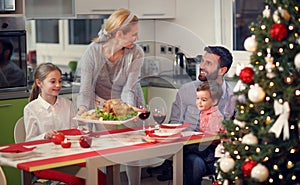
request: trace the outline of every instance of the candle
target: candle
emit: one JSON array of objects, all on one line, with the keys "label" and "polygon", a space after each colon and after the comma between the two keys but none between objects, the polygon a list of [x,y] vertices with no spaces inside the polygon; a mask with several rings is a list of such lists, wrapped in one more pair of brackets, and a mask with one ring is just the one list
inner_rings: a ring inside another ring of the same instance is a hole
[{"label": "candle", "polygon": [[65,138],[64,141],[61,142],[62,149],[63,148],[70,148],[71,146],[71,142],[66,139],[68,138]]},{"label": "candle", "polygon": [[148,127],[149,128],[145,129],[145,133],[147,136],[152,133],[154,133],[154,128]]}]

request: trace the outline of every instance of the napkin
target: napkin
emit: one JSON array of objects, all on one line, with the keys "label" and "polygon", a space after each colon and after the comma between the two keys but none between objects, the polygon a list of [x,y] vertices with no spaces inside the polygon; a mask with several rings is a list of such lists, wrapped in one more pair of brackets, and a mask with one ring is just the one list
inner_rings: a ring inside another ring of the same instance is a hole
[{"label": "napkin", "polygon": [[190,125],[190,123],[185,123],[177,126],[177,123],[175,127],[174,124],[164,124],[160,125],[160,128],[166,128],[170,129],[175,128],[173,129],[178,128],[188,128]]},{"label": "napkin", "polygon": [[60,132],[64,134],[65,135],[75,135],[73,136],[78,135],[82,135],[81,131],[77,129],[69,129],[65,130],[61,130],[57,131]]},{"label": "napkin", "polygon": [[16,153],[26,152],[31,151],[37,147],[34,147],[28,148],[18,144],[14,144],[16,145],[10,145],[6,148],[0,150],[0,152]]}]

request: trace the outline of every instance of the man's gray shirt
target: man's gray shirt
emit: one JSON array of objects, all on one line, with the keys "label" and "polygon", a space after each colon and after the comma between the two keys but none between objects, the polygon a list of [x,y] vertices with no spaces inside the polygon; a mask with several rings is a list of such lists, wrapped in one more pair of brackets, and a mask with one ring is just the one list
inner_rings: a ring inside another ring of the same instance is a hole
[{"label": "man's gray shirt", "polygon": [[[196,105],[197,93],[196,95],[198,85],[204,82],[200,81],[193,81],[183,85],[177,92],[176,99],[173,103],[170,118],[169,123],[183,123],[190,122],[190,130],[199,131],[200,117],[200,111]],[[219,101],[218,105],[220,112],[224,115],[224,119],[229,119],[234,116],[235,102],[236,100],[233,93],[229,83],[224,80],[222,85],[223,93],[222,97]]]}]

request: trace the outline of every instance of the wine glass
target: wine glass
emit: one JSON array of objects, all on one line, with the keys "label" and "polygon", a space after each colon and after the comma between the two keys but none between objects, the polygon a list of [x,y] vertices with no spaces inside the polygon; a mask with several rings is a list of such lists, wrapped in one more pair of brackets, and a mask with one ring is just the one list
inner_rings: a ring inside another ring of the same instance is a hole
[{"label": "wine glass", "polygon": [[143,122],[143,130],[145,130],[145,120],[149,118],[150,114],[149,106],[147,105],[141,105],[139,106],[140,112],[139,117]]},{"label": "wine glass", "polygon": [[156,129],[159,129],[161,124],[165,121],[167,112],[167,106],[165,101],[160,97],[155,97],[151,99],[149,103],[150,107],[150,109],[153,114],[152,116],[156,124]]},{"label": "wine glass", "polygon": [[155,106],[153,109],[153,113],[152,115],[155,122],[157,126],[156,127],[158,126],[158,130],[159,129],[161,124],[165,121],[166,117],[166,111],[164,107],[159,106]]}]

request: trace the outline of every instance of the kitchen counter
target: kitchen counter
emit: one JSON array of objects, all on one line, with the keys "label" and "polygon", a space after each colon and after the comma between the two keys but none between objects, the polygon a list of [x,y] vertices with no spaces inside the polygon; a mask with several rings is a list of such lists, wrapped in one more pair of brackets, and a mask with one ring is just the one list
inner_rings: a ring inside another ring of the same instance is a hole
[{"label": "kitchen counter", "polygon": [[189,76],[185,75],[180,76],[166,75],[151,75],[153,76],[148,76],[142,77],[140,81],[142,86],[147,86],[158,87],[169,88],[178,89],[184,84],[192,81],[192,80]]},{"label": "kitchen counter", "polygon": [[[26,88],[28,89],[8,89],[10,90],[0,92],[0,100],[16,99],[23,98],[28,98],[30,93],[29,94],[30,89],[29,91],[30,88]],[[63,87],[60,92],[60,94],[70,94],[74,91],[71,86],[69,87]]]},{"label": "kitchen counter", "polygon": [[[144,87],[158,87],[167,88],[178,89],[184,84],[192,81],[192,80],[188,75],[174,76],[171,74],[162,74],[160,75],[155,75],[145,76],[140,79],[141,86]],[[30,86],[29,85],[27,89],[14,89],[12,88],[6,91],[4,91],[0,92],[0,100],[14,99],[21,98],[25,98],[29,97]],[[79,85],[77,85],[65,84],[62,89],[61,88],[60,94],[71,94],[75,92],[75,93],[79,91]],[[226,79],[226,80],[235,84],[235,83],[236,82],[231,79]]]}]

